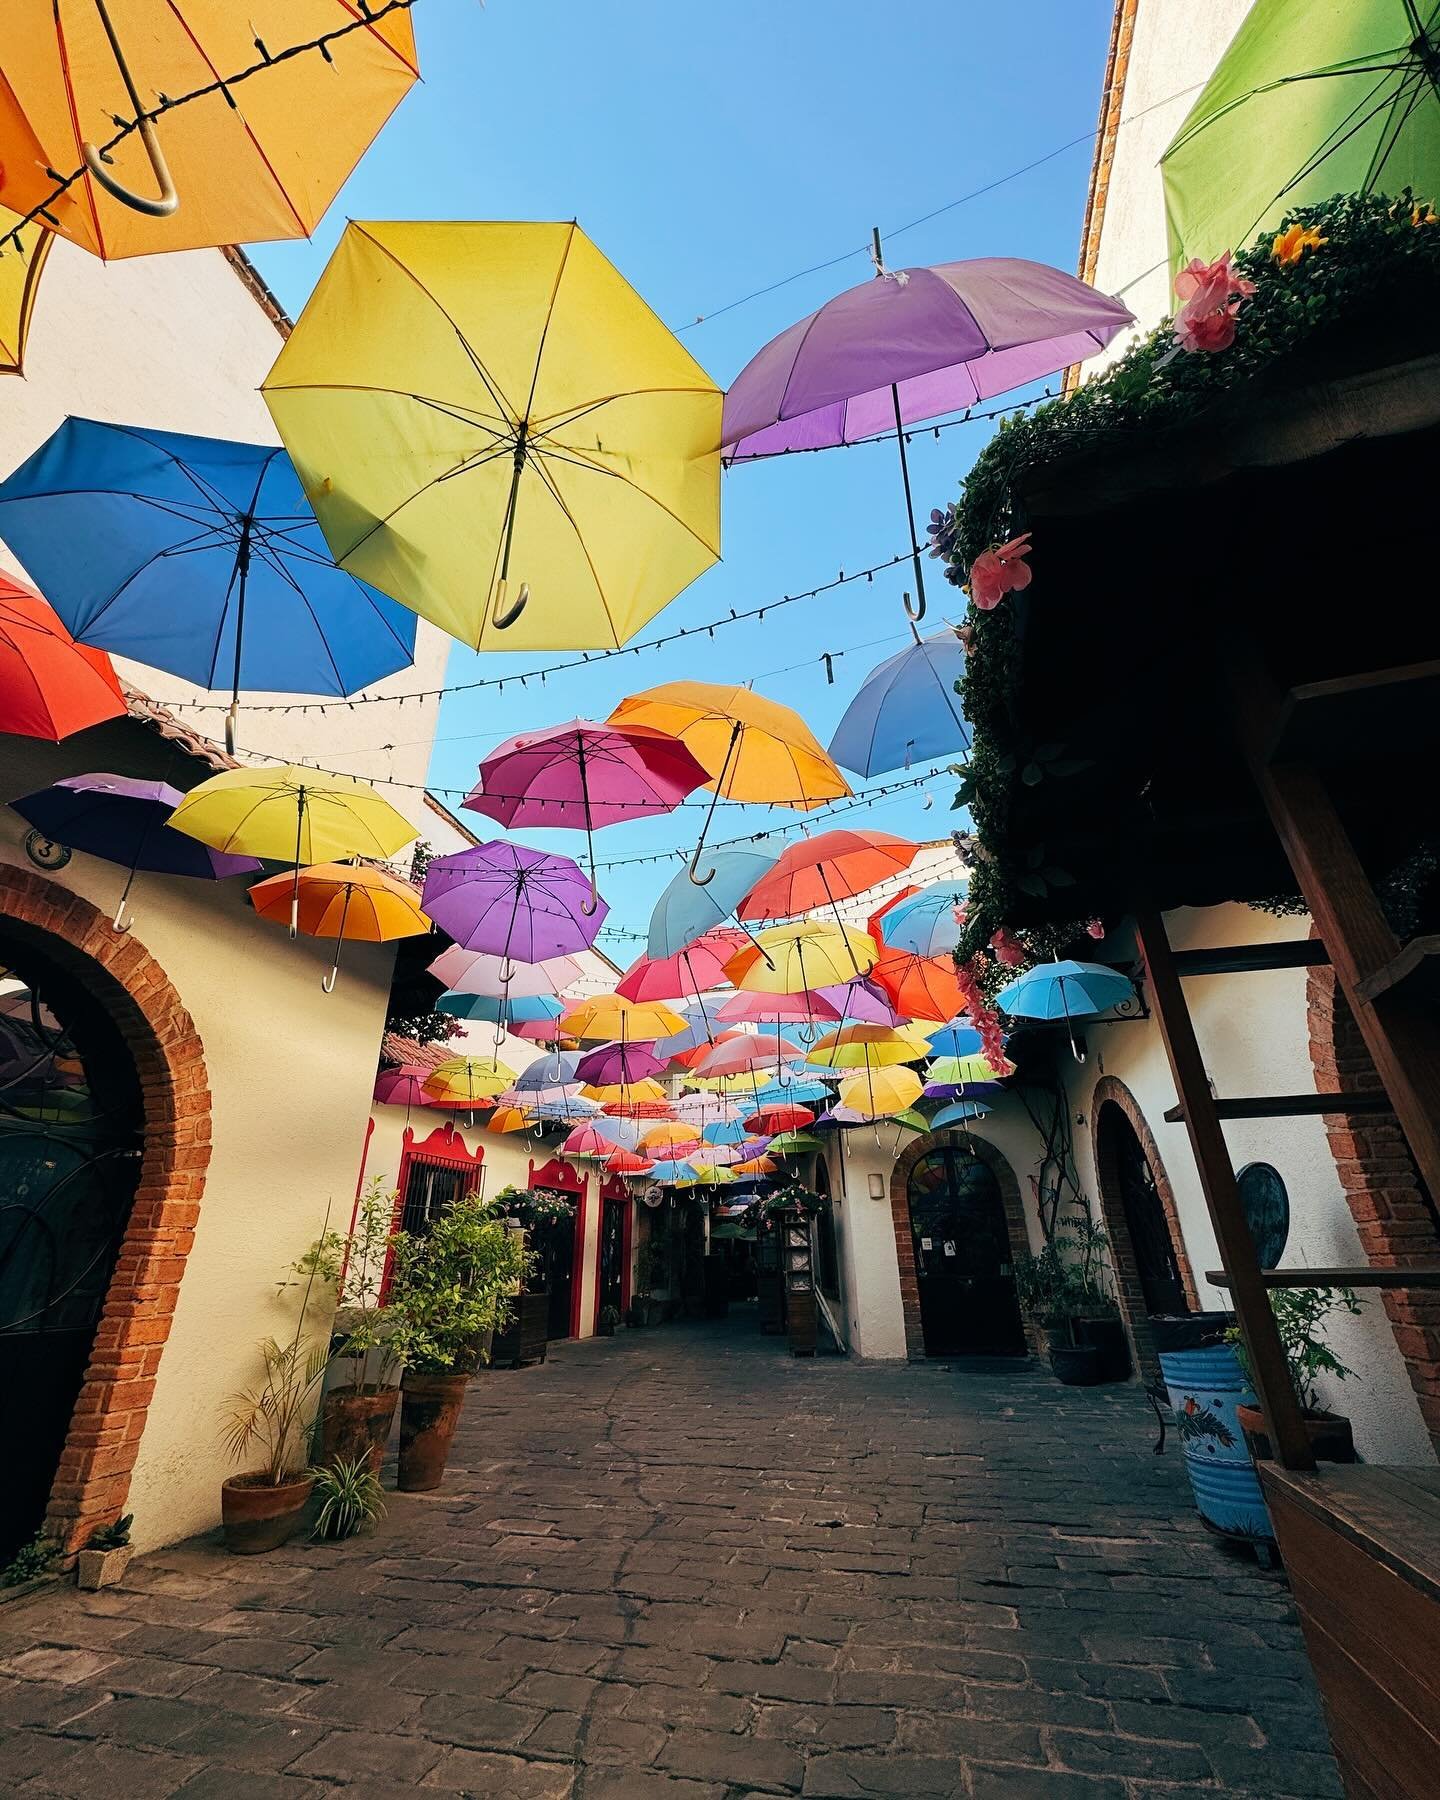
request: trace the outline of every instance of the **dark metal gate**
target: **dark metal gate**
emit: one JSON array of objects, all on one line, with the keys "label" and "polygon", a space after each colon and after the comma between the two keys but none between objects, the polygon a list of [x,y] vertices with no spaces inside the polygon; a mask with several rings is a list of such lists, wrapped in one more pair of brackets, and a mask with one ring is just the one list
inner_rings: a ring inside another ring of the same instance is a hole
[{"label": "dark metal gate", "polygon": [[1190,1311],[1161,1196],[1146,1154],[1133,1125],[1118,1106],[1109,1101],[1104,1107],[1100,1124],[1113,1150],[1116,1183],[1129,1230],[1147,1313],[1169,1317]]},{"label": "dark metal gate", "polygon": [[1017,1354],[1024,1346],[1004,1203],[995,1174],[976,1154],[946,1146],[924,1156],[910,1172],[907,1191],[925,1351],[930,1356],[975,1353]]},{"label": "dark metal gate", "polygon": [[11,943],[0,922],[0,1410],[8,1462],[0,1490],[0,1566],[41,1526],[133,1200],[142,1148],[142,1101],[133,1061],[116,1025],[84,987],[26,946]]}]

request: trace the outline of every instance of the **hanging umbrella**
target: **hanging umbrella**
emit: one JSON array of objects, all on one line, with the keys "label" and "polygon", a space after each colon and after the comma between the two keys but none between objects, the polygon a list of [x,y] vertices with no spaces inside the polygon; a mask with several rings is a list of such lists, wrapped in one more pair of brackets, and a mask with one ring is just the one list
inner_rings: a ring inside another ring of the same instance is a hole
[{"label": "hanging umbrella", "polygon": [[[746,1038],[749,1034],[738,1029],[721,1031],[708,1040],[701,1038],[692,1048],[674,1053],[671,1060],[676,1069],[682,1072],[692,1071],[702,1063],[712,1048],[725,1043]],[[657,1054],[660,1045],[668,1040],[661,1040],[657,1047]]]},{"label": "hanging umbrella", "polygon": [[711,1162],[696,1162],[694,1166],[697,1183],[704,1186],[720,1187],[734,1184],[738,1179],[730,1167]]},{"label": "hanging umbrella", "polygon": [[497,1104],[486,1119],[485,1128],[497,1134],[511,1134],[528,1128],[531,1123],[531,1118],[528,1110],[500,1103],[497,1099]]},{"label": "hanging umbrella", "polygon": [[1398,193],[1407,187],[1424,198],[1440,189],[1440,4],[1435,0],[1346,0],[1345,4],[1317,6],[1310,0],[1256,0],[1161,160],[1172,262],[1177,269],[1196,256],[1208,262],[1228,250],[1241,248],[1296,208],[1325,201],[1337,193]]},{"label": "hanging umbrella", "polygon": [[715,995],[703,996],[693,1005],[676,1007],[677,1014],[686,1021],[686,1028],[654,1043],[655,1054],[676,1062],[683,1055],[698,1048],[702,1049],[715,1040],[714,1011],[718,1004]]},{"label": "hanging umbrella", "polygon": [[375,1104],[405,1106],[407,1113],[412,1106],[426,1104],[428,1099],[422,1089],[430,1071],[426,1068],[412,1064],[381,1070],[375,1079],[373,1098]]},{"label": "hanging umbrella", "polygon": [[773,1027],[778,1034],[779,1026],[801,1021],[838,1021],[844,1016],[841,1008],[818,991],[793,994],[776,994],[744,991],[735,993],[718,1008],[716,1016],[723,1024],[752,1024],[762,1027]]},{"label": "hanging umbrella", "polygon": [[660,1073],[665,1067],[668,1059],[656,1055],[645,1043],[627,1042],[606,1043],[581,1057],[577,1065],[577,1074],[582,1081],[590,1085],[603,1087],[629,1085]]},{"label": "hanging umbrella", "polygon": [[494,1059],[459,1056],[441,1062],[426,1078],[422,1088],[428,1098],[440,1104],[469,1106],[499,1096],[514,1078],[514,1071]]},{"label": "hanging umbrella", "polygon": [[596,898],[593,831],[609,824],[668,813],[705,780],[705,772],[684,744],[664,733],[639,726],[626,727],[576,720],[535,733],[525,733],[506,740],[479,764],[480,785],[461,803],[469,809],[488,815],[507,827],[565,827],[585,830],[591,883],[591,908]]},{"label": "hanging umbrella", "polygon": [[824,1082],[816,1077],[797,1073],[804,1065],[791,1065],[785,1070],[786,1080],[766,1083],[754,1096],[754,1108],[756,1112],[784,1105],[804,1105],[812,1101],[829,1101],[829,1091]]},{"label": "hanging umbrella", "polygon": [[590,947],[609,909],[603,900],[587,912],[589,882],[573,860],[498,839],[430,862],[425,878],[423,900],[427,913],[464,949],[496,955],[501,959],[500,978],[504,984],[517,963],[539,962]]},{"label": "hanging umbrella", "polygon": [[719,389],[575,224],[423,222],[349,225],[264,385],[264,397],[301,474],[337,561],[478,650],[612,649],[625,642],[719,556]]},{"label": "hanging umbrella", "polygon": [[783,1132],[797,1130],[813,1122],[814,1112],[798,1104],[778,1103],[760,1106],[743,1121],[749,1129],[762,1136],[771,1137]]},{"label": "hanging umbrella", "polygon": [[743,1143],[749,1135],[737,1114],[735,1118],[706,1122],[701,1129],[701,1136],[704,1143],[713,1148],[735,1146]]},{"label": "hanging umbrella", "polygon": [[[871,976],[816,990],[815,998],[824,1000],[829,1008],[846,1020],[892,1026],[898,1023],[901,1016],[885,994],[874,984],[873,969]],[[817,1010],[815,1016],[820,1019],[828,1015]]]},{"label": "hanging umbrella", "polygon": [[614,1141],[598,1130],[594,1122],[588,1119],[572,1128],[560,1147],[560,1154],[567,1157],[593,1159],[601,1162],[617,1149]]},{"label": "hanging umbrella", "polygon": [[918,843],[879,831],[841,828],[789,844],[768,875],[761,879],[736,909],[741,920],[750,921],[807,914],[827,906],[839,927],[845,926],[836,903],[861,893],[907,868],[919,851]]},{"label": "hanging umbrella", "polygon": [[439,996],[435,1003],[435,1010],[465,1020],[502,1024],[517,1035],[526,1027],[540,1027],[543,1041],[559,1035],[554,1026],[564,1009],[562,1003],[552,995],[521,995],[506,999],[495,995],[448,991]]},{"label": "hanging umbrella", "polygon": [[672,1111],[676,1118],[692,1123],[701,1128],[713,1125],[722,1125],[737,1119],[740,1115],[734,1103],[718,1095],[706,1093],[687,1093],[672,1102]]},{"label": "hanging umbrella", "polygon": [[204,688],[231,691],[226,743],[233,752],[240,690],[344,696],[412,664],[416,624],[414,614],[335,566],[287,455],[273,447],[70,418],[0,485],[0,535],[33,574],[77,641],[146,663]]},{"label": "hanging umbrella", "polygon": [[170,826],[224,852],[293,864],[290,936],[298,934],[300,866],[362,855],[384,861],[416,838],[416,828],[372,788],[356,778],[321,772],[295,764],[259,769],[245,768],[217,773],[190,791],[171,815]]},{"label": "hanging umbrella", "polygon": [[101,652],[77,644],[49,604],[32,589],[0,569],[0,733],[39,738],[57,742],[92,725],[127,715],[126,702],[109,659]]},{"label": "hanging umbrella", "polygon": [[654,1161],[650,1179],[661,1185],[680,1185],[693,1184],[695,1177],[694,1166],[687,1161],[668,1159]]},{"label": "hanging umbrella", "polygon": [[739,1033],[724,1042],[717,1042],[697,1065],[692,1074],[698,1081],[747,1074],[755,1070],[778,1066],[784,1058],[799,1056],[799,1047],[785,1040],[748,1033]]},{"label": "hanging umbrella", "polygon": [[915,642],[878,665],[866,677],[837,725],[829,746],[831,757],[845,769],[868,777],[970,749],[971,734],[961,711],[956,689],[965,669],[965,648],[950,628],[922,639],[911,624]]},{"label": "hanging umbrella", "polygon": [[[11,0],[11,25],[26,54],[6,57],[6,83],[0,91],[0,201],[23,214],[43,205],[58,234],[105,258],[309,236],[371,141],[420,73],[408,11],[366,21],[352,0],[248,0],[242,14],[227,0],[98,0],[63,8],[49,0]],[[325,53],[283,54],[328,34]],[[86,172],[56,196],[56,175]],[[165,98],[198,95],[169,111]]]},{"label": "hanging umbrella", "polygon": [[676,1159],[686,1157],[690,1150],[699,1146],[702,1141],[700,1135],[693,1126],[675,1121],[657,1123],[643,1132],[638,1143],[639,1151],[646,1153],[662,1153]]},{"label": "hanging umbrella", "polygon": [[775,864],[776,856],[751,850],[724,849],[711,852],[711,880],[700,888],[689,879],[688,866],[672,879],[660,896],[651,914],[646,954],[657,960],[671,957],[729,918],[746,892]]},{"label": "hanging umbrella", "polygon": [[[413,887],[380,869],[348,864],[326,863],[301,869],[298,879],[298,928],[308,936],[335,938],[334,962],[330,974],[321,981],[325,992],[332,992],[337,979],[342,945],[346,940],[377,943],[426,933],[431,927]],[[277,875],[250,888],[248,897],[259,916],[282,923],[290,916],[297,885],[292,875]]]},{"label": "hanging umbrella", "polygon": [[610,1153],[604,1160],[603,1166],[608,1174],[638,1177],[653,1174],[653,1165],[650,1160],[634,1152],[621,1148],[613,1148]]},{"label": "hanging umbrella", "polygon": [[527,1111],[535,1107],[557,1105],[581,1095],[582,1089],[580,1083],[555,1083],[557,1084],[525,1088],[513,1084],[496,1097],[500,1105],[519,1107]]},{"label": "hanging umbrella", "polygon": [[857,1024],[844,1026],[820,1039],[809,1053],[809,1063],[833,1069],[872,1069],[916,1062],[928,1055],[928,1045],[919,1034],[901,1029],[872,1025]]},{"label": "hanging umbrella", "polygon": [[668,1101],[662,1099],[640,1097],[640,1091],[649,1084],[638,1084],[637,1088],[623,1090],[624,1097],[602,1102],[602,1110],[607,1115],[626,1122],[666,1119],[671,1116]]},{"label": "hanging umbrella", "polygon": [[39,281],[55,235],[37,223],[22,227],[18,216],[0,205],[0,237],[5,243],[0,259],[0,375],[22,373],[29,326]]},{"label": "hanging umbrella", "polygon": [[984,258],[892,272],[884,268],[878,231],[872,234],[876,279],[842,293],[765,345],[741,371],[726,395],[722,439],[727,461],[745,460],[796,450],[836,446],[895,431],[908,515],[917,606],[905,608],[916,621],[925,615],[924,583],[905,448],[904,426],[977,403],[1077,364],[1104,346],[1134,318],[1122,305],[1060,270],[1017,258]]},{"label": "hanging umbrella", "polygon": [[533,1093],[563,1085],[579,1083],[577,1068],[579,1057],[576,1052],[556,1051],[533,1060],[517,1077],[513,1086],[519,1091]]},{"label": "hanging umbrella", "polygon": [[668,1117],[668,1098],[662,1085],[650,1078],[640,1078],[626,1082],[585,1084],[583,1091],[586,1096],[601,1106],[624,1107],[627,1111],[642,1106],[661,1105]]},{"label": "hanging umbrella", "polygon": [[866,973],[878,957],[878,948],[869,936],[853,929],[810,920],[770,927],[758,934],[755,946],[747,946],[728,962],[725,970],[736,987],[747,991],[783,994],[803,993],[822,986],[843,984],[854,975]]},{"label": "hanging umbrella", "polygon": [[[1061,960],[1034,966],[998,992],[995,1004],[1010,1016],[1045,1021],[1065,1020],[1068,1028],[1075,1019],[1092,1018],[1134,998],[1135,988],[1129,978],[1106,965]],[[1079,1063],[1085,1060],[1070,1030],[1071,1052]]]},{"label": "hanging umbrella", "polygon": [[639,1043],[649,1043],[674,1034],[683,1028],[685,1022],[672,1009],[660,1002],[635,1002],[613,993],[603,993],[592,997],[573,1002],[562,1017],[561,1026],[565,1034],[576,1039]]},{"label": "hanging umbrella", "polygon": [[750,1177],[760,1177],[773,1174],[777,1166],[773,1158],[764,1154],[733,1164],[731,1173],[739,1180]]},{"label": "hanging umbrella", "polygon": [[[428,966],[428,972],[454,992],[482,994],[496,998],[546,995],[556,996],[582,976],[581,966],[570,957],[556,957],[541,962],[513,964],[503,957],[452,945]],[[508,970],[508,979],[500,979]]]},{"label": "hanging umbrella", "polygon": [[702,879],[698,873],[701,851],[719,799],[756,802],[806,811],[852,793],[848,783],[802,719],[791,708],[757,695],[745,687],[677,680],[623,699],[611,714],[611,723],[643,724],[683,740],[705,770],[713,796],[688,868],[691,881],[705,887],[714,877],[714,869]]},{"label": "hanging umbrella", "polygon": [[843,1082],[839,1090],[839,1105],[857,1112],[863,1121],[900,1113],[912,1107],[922,1093],[923,1085],[920,1077],[911,1070],[902,1066],[877,1069],[869,1068]]},{"label": "hanging umbrella", "polygon": [[1014,1064],[993,1065],[984,1055],[971,1054],[957,1057],[940,1057],[930,1064],[926,1072],[926,1095],[950,1098],[958,1096],[973,1097],[1002,1091],[1002,1083],[1014,1070]]},{"label": "hanging umbrella", "polygon": [[962,1058],[979,1053],[982,1048],[983,1040],[979,1031],[964,1017],[957,1017],[944,1026],[928,1033],[928,1042],[931,1053],[938,1057]]},{"label": "hanging umbrella", "polygon": [[582,1094],[558,1099],[553,1099],[546,1096],[537,1096],[529,1110],[535,1120],[563,1123],[570,1125],[590,1120],[599,1114],[600,1108],[593,1099]]},{"label": "hanging umbrella", "polygon": [[169,828],[167,821],[184,796],[182,791],[167,784],[103,772],[66,778],[11,803],[17,813],[46,838],[117,864],[128,871],[114,919],[115,930],[129,929],[123,922],[126,904],[137,870],[210,880],[258,872],[262,865],[253,857],[229,856]]},{"label": "hanging umbrella", "polygon": [[749,940],[745,931],[732,928],[711,928],[673,955],[658,958],[648,953],[637,958],[616,984],[615,992],[630,1000],[671,1000],[691,996],[703,1007],[702,994],[725,979],[723,972],[725,962]]},{"label": "hanging umbrella", "polygon": [[909,1018],[939,1024],[955,1016],[965,1005],[965,991],[960,985],[954,960],[951,955],[919,956],[906,951],[887,949],[874,964],[872,978],[891,1000],[898,1011]]},{"label": "hanging umbrella", "polygon": [[960,1100],[943,1106],[931,1116],[928,1122],[930,1130],[936,1130],[965,1125],[989,1114],[992,1109],[980,1102],[973,1100]]},{"label": "hanging umbrella", "polygon": [[770,1155],[783,1158],[796,1157],[821,1151],[824,1147],[821,1139],[806,1131],[798,1130],[779,1133],[772,1139],[768,1148]]},{"label": "hanging umbrella", "polygon": [[958,945],[962,928],[955,915],[957,907],[965,905],[967,887],[960,881],[939,881],[919,889],[885,911],[877,920],[880,938],[886,948],[928,957],[944,956]]}]

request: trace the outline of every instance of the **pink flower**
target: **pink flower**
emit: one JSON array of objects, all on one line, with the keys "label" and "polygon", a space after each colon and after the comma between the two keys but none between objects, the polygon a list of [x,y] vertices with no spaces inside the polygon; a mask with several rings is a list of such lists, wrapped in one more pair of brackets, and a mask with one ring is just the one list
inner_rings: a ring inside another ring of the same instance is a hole
[{"label": "pink flower", "polygon": [[953,915],[957,925],[963,929],[967,921],[968,909],[966,903],[960,902],[952,908]]},{"label": "pink flower", "polygon": [[1026,532],[1015,539],[981,553],[971,565],[969,584],[971,599],[980,610],[992,610],[1008,592],[1023,590],[1032,580],[1032,572],[1024,559],[1029,550],[1030,533]]},{"label": "pink flower", "polygon": [[1023,944],[1009,927],[1001,927],[995,932],[990,940],[990,947],[995,951],[998,961],[1008,967],[1019,967],[1026,961],[1027,953]]},{"label": "pink flower", "polygon": [[1096,940],[1103,939],[1106,934],[1106,927],[1100,919],[1093,919],[1086,926],[1087,935]]},{"label": "pink flower", "polygon": [[1176,340],[1187,352],[1214,352],[1228,348],[1236,336],[1236,319],[1241,301],[1254,293],[1254,283],[1232,270],[1229,250],[1210,264],[1194,259],[1175,277],[1175,292],[1182,303],[1174,319]]}]

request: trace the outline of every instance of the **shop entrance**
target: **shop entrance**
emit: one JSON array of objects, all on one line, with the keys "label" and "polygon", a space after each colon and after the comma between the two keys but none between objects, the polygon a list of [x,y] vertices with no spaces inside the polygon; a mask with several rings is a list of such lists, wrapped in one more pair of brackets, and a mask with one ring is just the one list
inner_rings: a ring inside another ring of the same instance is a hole
[{"label": "shop entrance", "polygon": [[909,1172],[907,1190],[925,1355],[930,1356],[1020,1353],[1025,1347],[1015,1283],[1009,1233],[1000,1187],[993,1170],[975,1154],[948,1145],[926,1153]]}]

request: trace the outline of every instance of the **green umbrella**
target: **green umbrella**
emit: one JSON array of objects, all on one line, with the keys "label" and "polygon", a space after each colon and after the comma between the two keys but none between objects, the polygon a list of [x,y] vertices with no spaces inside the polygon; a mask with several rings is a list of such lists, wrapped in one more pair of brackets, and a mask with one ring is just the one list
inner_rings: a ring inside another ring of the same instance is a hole
[{"label": "green umbrella", "polygon": [[1296,207],[1319,203],[1338,193],[1397,193],[1408,186],[1424,200],[1440,190],[1440,0],[1256,0],[1162,160],[1172,264],[1178,269],[1195,256],[1209,262],[1228,249],[1240,249]]}]

